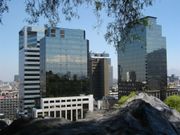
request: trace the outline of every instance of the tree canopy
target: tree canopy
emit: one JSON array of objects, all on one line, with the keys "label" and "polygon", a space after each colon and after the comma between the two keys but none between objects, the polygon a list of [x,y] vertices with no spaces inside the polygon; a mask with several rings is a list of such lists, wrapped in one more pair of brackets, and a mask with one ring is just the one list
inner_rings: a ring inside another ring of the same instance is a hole
[{"label": "tree canopy", "polygon": [[[138,20],[143,17],[142,10],[143,9],[148,6],[152,5],[153,0],[24,0],[25,4],[25,12],[26,12],[28,16],[27,18],[27,22],[31,24],[36,23],[39,21],[40,17],[42,17],[46,18],[51,26],[55,26],[57,23],[61,21],[62,17],[65,17],[66,20],[70,20],[73,18],[79,18],[78,10],[80,6],[86,5],[87,6],[92,7],[93,11],[97,17],[99,22],[101,17],[103,21],[103,19],[102,12],[106,14],[108,18],[109,17],[112,18],[112,22],[107,23],[107,30],[105,36],[106,41],[110,44],[117,46],[120,39],[126,39],[126,37],[128,37],[129,32],[127,28],[131,28],[133,26],[138,23],[142,23],[142,22]],[[2,23],[3,14],[9,11],[8,4],[9,4],[11,0],[1,0],[0,3],[0,23]]]}]

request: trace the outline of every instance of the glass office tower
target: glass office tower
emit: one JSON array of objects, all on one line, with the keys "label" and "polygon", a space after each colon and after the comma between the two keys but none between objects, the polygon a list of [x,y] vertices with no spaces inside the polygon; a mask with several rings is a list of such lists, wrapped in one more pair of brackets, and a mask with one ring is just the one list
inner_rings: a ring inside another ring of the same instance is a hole
[{"label": "glass office tower", "polygon": [[137,39],[125,43],[125,51],[118,47],[118,76],[119,80],[118,83],[120,95],[122,94],[123,95],[128,93],[133,90],[141,91],[142,90],[162,90],[166,89],[167,85],[167,70],[166,49],[166,41],[165,37],[162,36],[162,31],[161,26],[156,23],[156,17],[151,17],[149,16],[144,18],[148,22],[147,26],[143,25],[139,25],[133,26],[135,27],[131,29],[131,35],[136,35]]},{"label": "glass office tower", "polygon": [[43,97],[51,97],[66,96],[70,96],[88,93],[89,85],[88,77],[87,72],[88,60],[88,54],[89,48],[88,41],[85,37],[85,31],[83,30],[74,29],[58,28],[47,28],[45,32],[46,36],[40,41],[40,56],[41,62],[40,66],[41,72],[41,93]]},{"label": "glass office tower", "polygon": [[44,38],[44,28],[38,27],[33,27],[25,26],[24,28],[19,31],[19,69],[20,89],[20,111],[27,111],[28,107],[29,109],[35,107],[36,103],[40,98],[40,47],[40,40],[43,36]]}]

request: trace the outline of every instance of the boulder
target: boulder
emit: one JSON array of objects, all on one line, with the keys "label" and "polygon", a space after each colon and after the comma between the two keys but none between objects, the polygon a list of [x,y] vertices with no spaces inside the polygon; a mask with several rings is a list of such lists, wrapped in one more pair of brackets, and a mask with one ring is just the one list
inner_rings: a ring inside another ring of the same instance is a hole
[{"label": "boulder", "polygon": [[153,96],[149,96],[148,94],[144,93],[139,93],[139,94],[129,99],[128,100],[123,106],[123,107],[127,107],[128,104],[134,100],[140,99],[146,102],[147,103],[148,103],[153,107],[160,111],[168,120],[169,121],[175,126],[176,126],[180,133],[180,113],[177,111],[171,108],[168,107],[170,106],[167,106],[164,102],[157,98]]}]

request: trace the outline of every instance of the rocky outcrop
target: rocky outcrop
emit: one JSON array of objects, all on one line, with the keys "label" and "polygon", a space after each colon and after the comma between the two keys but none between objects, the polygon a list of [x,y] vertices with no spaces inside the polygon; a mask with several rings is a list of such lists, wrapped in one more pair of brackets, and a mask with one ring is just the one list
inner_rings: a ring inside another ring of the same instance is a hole
[{"label": "rocky outcrop", "polygon": [[6,127],[8,126],[6,122],[4,120],[0,120],[0,131]]},{"label": "rocky outcrop", "polygon": [[168,107],[159,100],[153,99],[155,100],[151,101],[155,103],[150,103],[149,99],[152,100],[148,95],[139,95],[139,97],[134,97],[134,99],[129,100],[121,109],[113,111],[113,112],[102,115],[94,115],[94,119],[90,119],[85,121],[76,122],[72,122],[62,119],[52,119],[30,120],[22,121],[18,120],[5,129],[0,132],[0,135],[180,135],[180,133],[178,130],[178,124],[174,124],[173,122],[179,122],[179,113],[175,112]]},{"label": "rocky outcrop", "polygon": [[145,93],[139,93],[138,95],[131,98],[125,103],[123,107],[127,107],[130,101],[131,103],[134,100],[140,99],[146,102],[147,103],[148,103],[153,107],[160,111],[166,118],[169,121],[176,127],[177,127],[180,133],[180,113],[175,110],[170,108],[163,102],[159,99],[153,96],[150,96]]}]

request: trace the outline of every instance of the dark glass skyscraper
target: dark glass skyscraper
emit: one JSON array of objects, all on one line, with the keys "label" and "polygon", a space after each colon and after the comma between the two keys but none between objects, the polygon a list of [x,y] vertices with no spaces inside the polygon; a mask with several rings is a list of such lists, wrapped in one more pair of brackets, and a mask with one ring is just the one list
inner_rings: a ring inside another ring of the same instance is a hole
[{"label": "dark glass skyscraper", "polygon": [[131,30],[132,35],[136,35],[137,39],[125,43],[125,50],[118,48],[118,76],[119,80],[118,84],[119,88],[119,94],[126,94],[133,90],[162,90],[166,89],[167,85],[167,71],[166,50],[166,41],[165,37],[162,36],[162,33],[161,26],[156,23],[156,17],[152,17],[148,16],[148,17],[143,18],[147,20],[148,24],[147,26],[143,25],[137,25],[133,28]]},{"label": "dark glass skyscraper", "polygon": [[51,97],[66,96],[70,96],[88,93],[88,86],[89,88],[87,71],[88,61],[88,54],[89,48],[88,41],[85,37],[85,31],[83,30],[72,29],[60,28],[47,28],[45,32],[45,36],[40,42],[40,58],[41,64],[40,62],[41,80],[40,82],[41,86],[41,93],[43,97]]}]

